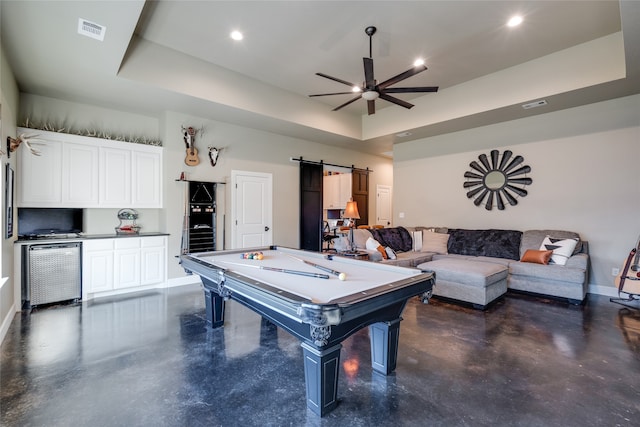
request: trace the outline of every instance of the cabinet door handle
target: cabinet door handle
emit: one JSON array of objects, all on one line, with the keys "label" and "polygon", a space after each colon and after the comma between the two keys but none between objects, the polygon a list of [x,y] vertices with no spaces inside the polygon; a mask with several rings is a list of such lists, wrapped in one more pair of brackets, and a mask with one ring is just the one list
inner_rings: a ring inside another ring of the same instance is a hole
[{"label": "cabinet door handle", "polygon": [[271,229],[267,226],[265,226],[264,231],[266,232],[270,230]]}]

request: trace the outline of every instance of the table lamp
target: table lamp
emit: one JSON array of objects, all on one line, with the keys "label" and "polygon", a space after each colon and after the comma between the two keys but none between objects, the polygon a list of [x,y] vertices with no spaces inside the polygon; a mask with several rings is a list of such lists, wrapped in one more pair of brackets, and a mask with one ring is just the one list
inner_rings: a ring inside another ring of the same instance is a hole
[{"label": "table lamp", "polygon": [[350,220],[349,240],[350,246],[350,252],[355,252],[354,243],[354,239],[353,230],[355,226],[355,219],[360,219],[360,218],[357,206],[357,202],[356,202],[351,199],[347,203],[344,213],[343,217]]}]

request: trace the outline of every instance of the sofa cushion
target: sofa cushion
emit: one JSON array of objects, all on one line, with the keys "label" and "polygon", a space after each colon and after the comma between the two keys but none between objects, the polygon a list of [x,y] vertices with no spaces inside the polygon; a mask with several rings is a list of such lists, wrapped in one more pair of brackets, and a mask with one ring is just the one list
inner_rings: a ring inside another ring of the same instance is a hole
[{"label": "sofa cushion", "polygon": [[[396,253],[396,259],[381,260],[379,257],[378,260],[385,264],[397,266],[414,268],[418,265],[432,260],[433,253],[425,252],[417,252],[412,251],[408,252]],[[372,260],[370,255],[370,260]]]},{"label": "sofa cushion", "polygon": [[397,256],[395,252],[392,248],[388,247],[386,247],[385,250],[387,254],[387,258],[391,260],[393,260],[397,259]]},{"label": "sofa cushion", "polygon": [[421,231],[422,235],[422,239],[421,250],[425,252],[433,252],[441,254],[447,254],[447,246],[449,238],[449,234],[438,233],[424,230],[426,231]]},{"label": "sofa cushion", "polygon": [[418,252],[422,251],[423,241],[423,232],[424,231],[421,230],[417,231],[410,231],[410,232],[412,236],[413,243],[412,244],[412,250]]},{"label": "sofa cushion", "polygon": [[[520,248],[520,258],[525,253],[527,249],[540,249],[542,242],[546,236],[550,236],[563,239],[574,238],[580,239],[579,234],[574,232],[561,230],[528,230],[523,233]],[[587,250],[583,246],[580,240],[573,251],[573,254],[581,253]]]},{"label": "sofa cushion", "polygon": [[485,287],[506,278],[509,270],[504,266],[497,264],[448,258],[431,261],[418,265],[418,269],[436,272],[436,287],[439,280],[458,283],[462,283],[472,286]]},{"label": "sofa cushion", "polygon": [[522,232],[513,230],[498,230],[494,229],[480,230],[454,229],[449,229],[448,252],[452,254],[493,257],[504,258],[514,260],[521,260],[520,251]]},{"label": "sofa cushion", "polygon": [[541,250],[551,250],[552,252],[550,264],[565,265],[569,257],[571,257],[579,239],[575,238],[564,239],[560,238],[555,238],[550,236],[546,236],[540,247]]},{"label": "sofa cushion", "polygon": [[411,235],[404,227],[390,227],[392,228],[373,229],[369,230],[375,240],[376,240],[383,246],[388,246],[397,252],[407,252],[412,250],[413,244]]},{"label": "sofa cushion", "polygon": [[567,282],[579,284],[583,284],[585,281],[586,270],[556,265],[546,265],[514,261],[509,263],[509,272],[511,276],[529,277],[538,280],[546,280],[550,283],[561,282]]},{"label": "sofa cushion", "polygon": [[366,243],[368,239],[372,237],[372,235],[369,230],[365,229],[354,229],[353,234],[354,244],[357,249],[362,250],[366,249]]},{"label": "sofa cushion", "polygon": [[527,262],[540,264],[544,264],[544,265],[548,264],[550,260],[554,250],[542,250],[528,249],[522,257],[521,262]]},{"label": "sofa cushion", "polygon": [[413,228],[417,231],[420,231],[418,230],[447,234],[448,232],[448,228],[446,227],[432,227],[418,226]]}]

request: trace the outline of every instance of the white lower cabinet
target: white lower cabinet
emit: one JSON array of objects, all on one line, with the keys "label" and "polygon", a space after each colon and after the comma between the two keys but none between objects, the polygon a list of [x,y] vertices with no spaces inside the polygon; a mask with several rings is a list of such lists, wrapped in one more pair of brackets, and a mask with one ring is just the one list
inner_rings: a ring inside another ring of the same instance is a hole
[{"label": "white lower cabinet", "polygon": [[119,289],[141,286],[140,276],[141,278],[141,258],[140,245],[141,243],[139,238],[123,238],[121,239],[116,239],[114,243],[115,247],[114,252],[114,289]]},{"label": "white lower cabinet", "polygon": [[91,293],[109,291],[113,290],[113,268],[114,264],[113,239],[101,239],[99,240],[90,240],[83,242],[82,282],[83,288],[83,299],[85,299],[85,293]]},{"label": "white lower cabinet", "polygon": [[162,283],[166,281],[166,256],[167,250],[166,237],[150,237],[146,238],[141,241],[141,285],[147,285],[158,283]]},{"label": "white lower cabinet", "polygon": [[148,237],[126,237],[107,239],[92,239],[83,241],[83,299],[90,299],[96,296],[109,295],[164,286],[167,274],[166,255],[167,236],[150,236]]}]

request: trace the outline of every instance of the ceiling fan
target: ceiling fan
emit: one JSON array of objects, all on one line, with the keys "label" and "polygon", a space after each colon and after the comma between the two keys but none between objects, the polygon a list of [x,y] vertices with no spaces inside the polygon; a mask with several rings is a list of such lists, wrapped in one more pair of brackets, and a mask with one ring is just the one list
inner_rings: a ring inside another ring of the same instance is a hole
[{"label": "ceiling fan", "polygon": [[389,86],[393,85],[423,71],[428,69],[423,63],[419,64],[408,70],[378,84],[374,77],[372,53],[372,37],[377,31],[375,26],[370,26],[365,29],[365,33],[369,36],[369,57],[363,57],[365,79],[364,83],[360,86],[354,84],[338,78],[321,73],[316,73],[316,75],[350,86],[352,90],[348,92],[342,92],[308,95],[312,97],[358,93],[358,95],[341,105],[331,111],[336,111],[356,101],[361,98],[367,100],[368,114],[370,115],[375,114],[375,100],[379,98],[403,107],[410,109],[415,105],[390,95],[390,93],[435,92],[437,92],[438,87],[412,87],[390,88]]}]

